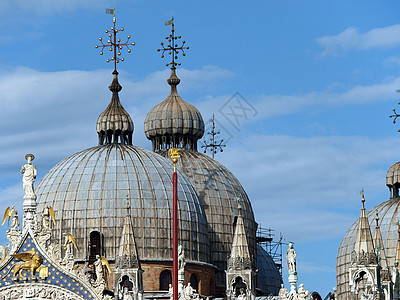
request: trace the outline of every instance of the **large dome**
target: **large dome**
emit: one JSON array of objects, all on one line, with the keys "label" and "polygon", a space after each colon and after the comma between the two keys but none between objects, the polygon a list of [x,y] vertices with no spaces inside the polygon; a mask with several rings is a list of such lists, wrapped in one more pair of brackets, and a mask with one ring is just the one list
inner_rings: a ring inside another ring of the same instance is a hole
[{"label": "large dome", "polygon": [[[80,249],[74,258],[85,259],[89,257],[88,245],[91,232],[100,231],[104,237],[104,255],[112,261],[117,253],[125,216],[129,212],[132,217],[135,237],[140,259],[172,259],[172,179],[173,167],[171,163],[158,154],[131,145],[109,144],[87,149],[72,155],[59,163],[49,171],[37,186],[38,211],[42,211],[47,206],[53,206],[57,220],[56,230],[61,244],[62,234],[71,232],[75,238]],[[203,208],[193,187],[185,175],[179,174],[178,192],[179,222],[179,240],[183,245],[187,260],[208,262],[210,257],[207,222]]]},{"label": "large dome", "polygon": [[[387,257],[388,266],[393,266],[395,261],[398,237],[398,227],[397,223],[400,219],[399,207],[400,203],[400,198],[396,197],[384,202],[368,211],[368,219],[372,233],[373,234],[376,222],[376,213],[379,217],[379,224],[384,246],[385,253]],[[351,253],[353,252],[356,240],[358,225],[358,221],[355,221],[347,231],[339,247],[337,259],[337,296],[341,299],[350,299],[349,274],[349,269],[351,265]]]},{"label": "large dome", "polygon": [[[242,208],[242,215],[247,234],[251,254],[255,264],[256,256],[256,247],[255,234],[257,229],[251,204],[245,191],[238,180],[227,168],[217,161],[204,154],[188,149],[180,151],[183,155],[177,165],[178,169],[185,174],[195,188],[198,194],[201,203],[204,208],[209,226],[209,234],[211,249],[211,262],[217,266],[220,270],[226,270],[228,257],[230,253],[233,241],[235,216],[238,216],[238,205],[240,204]],[[216,274],[216,283],[220,285],[225,285],[225,275],[223,271]],[[167,150],[160,153],[167,157]]]}]

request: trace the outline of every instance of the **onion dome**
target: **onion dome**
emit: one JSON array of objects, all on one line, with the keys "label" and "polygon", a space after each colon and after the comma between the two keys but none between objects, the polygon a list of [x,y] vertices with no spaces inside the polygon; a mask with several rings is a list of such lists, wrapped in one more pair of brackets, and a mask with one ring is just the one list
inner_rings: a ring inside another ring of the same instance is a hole
[{"label": "onion dome", "polygon": [[283,284],[282,278],[276,265],[274,261],[267,251],[259,245],[257,245],[257,267],[258,271],[257,276],[257,290],[261,292],[262,294],[267,296],[272,295],[278,295],[282,282]]},{"label": "onion dome", "polygon": [[171,75],[167,81],[171,87],[171,91],[168,97],[161,103],[152,108],[145,118],[144,125],[145,134],[148,139],[152,141],[153,151],[165,150],[171,148],[180,148],[197,150],[197,141],[204,135],[204,121],[199,111],[192,105],[184,101],[179,95],[177,91],[177,85],[181,82],[175,73],[175,68],[171,68]]},{"label": "onion dome", "polygon": [[[158,154],[135,146],[119,144],[110,144],[90,148],[74,154],[57,164],[45,175],[36,188],[39,212],[48,206],[53,206],[56,218],[55,235],[62,245],[62,233],[70,232],[75,238],[80,250],[73,254],[77,260],[91,259],[97,250],[94,246],[110,261],[117,257],[127,213],[131,216],[136,246],[141,261],[172,260],[172,212],[173,192],[172,175],[174,171],[172,163]],[[178,172],[178,212],[179,240],[185,250],[186,260],[204,263],[210,262],[209,253],[208,227],[204,211],[194,188],[184,174]],[[127,197],[130,201],[127,209]]]},{"label": "onion dome", "polygon": [[118,73],[115,69],[113,72],[113,80],[109,88],[112,93],[112,97],[109,106],[98,116],[96,127],[99,140],[99,145],[115,143],[119,143],[128,145],[132,145],[132,138],[134,127],[133,121],[120,102],[118,93],[121,91],[122,87],[118,81]]}]

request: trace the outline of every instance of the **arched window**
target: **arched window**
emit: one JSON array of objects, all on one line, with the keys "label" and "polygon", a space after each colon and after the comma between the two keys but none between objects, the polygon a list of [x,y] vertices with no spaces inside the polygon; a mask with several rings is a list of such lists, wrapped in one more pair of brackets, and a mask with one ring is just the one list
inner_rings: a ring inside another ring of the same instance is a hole
[{"label": "arched window", "polygon": [[89,253],[89,264],[91,264],[96,260],[96,256],[98,255],[103,256],[103,247],[104,237],[102,233],[98,231],[92,231],[90,234]]},{"label": "arched window", "polygon": [[129,276],[125,275],[120,279],[120,290],[123,291],[124,291],[124,288],[127,288],[129,292],[133,290],[133,283],[130,279]]},{"label": "arched window", "polygon": [[159,284],[160,282],[160,290],[163,291],[168,291],[169,289],[169,285],[172,284],[172,276],[171,271],[167,270],[165,270],[161,272],[160,277]]},{"label": "arched window", "polygon": [[198,292],[199,292],[198,289],[198,281],[195,275],[193,274],[191,274],[190,279],[190,283],[191,287],[197,291]]},{"label": "arched window", "polygon": [[238,276],[237,278],[236,276],[235,282],[233,284],[233,289],[236,297],[237,297],[241,294],[246,294],[247,290],[247,286],[245,282],[244,283],[242,277]]}]

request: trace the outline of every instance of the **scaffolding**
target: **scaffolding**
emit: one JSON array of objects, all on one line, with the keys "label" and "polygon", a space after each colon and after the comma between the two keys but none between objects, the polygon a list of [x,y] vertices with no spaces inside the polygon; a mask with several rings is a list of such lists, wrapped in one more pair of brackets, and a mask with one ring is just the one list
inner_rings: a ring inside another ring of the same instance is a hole
[{"label": "scaffolding", "polygon": [[282,247],[285,243],[283,241],[283,237],[282,233],[279,233],[279,239],[274,241],[275,234],[273,229],[262,227],[260,223],[257,230],[256,239],[257,243],[270,255],[278,269],[282,278],[283,260],[282,251]]}]

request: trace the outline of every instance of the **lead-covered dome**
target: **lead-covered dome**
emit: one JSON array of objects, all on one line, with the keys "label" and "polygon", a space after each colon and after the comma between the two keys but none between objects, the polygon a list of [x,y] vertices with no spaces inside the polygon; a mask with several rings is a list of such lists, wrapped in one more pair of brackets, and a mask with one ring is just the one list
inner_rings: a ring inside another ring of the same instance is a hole
[{"label": "lead-covered dome", "polygon": [[267,296],[272,295],[278,295],[282,282],[283,284],[282,278],[276,265],[274,261],[267,251],[259,245],[257,245],[257,267],[258,271],[257,276],[257,287],[263,294]]},{"label": "lead-covered dome", "polygon": [[175,75],[175,68],[172,68],[171,76],[167,81],[171,87],[171,91],[168,97],[161,103],[152,108],[145,118],[144,125],[144,130],[147,138],[152,141],[153,147],[153,151],[156,151],[167,148],[165,145],[175,148],[175,147],[193,149],[197,149],[197,140],[203,136],[204,132],[204,121],[199,111],[192,105],[184,101],[179,95],[177,91],[177,86],[181,80]]},{"label": "lead-covered dome", "polygon": [[[89,256],[88,246],[92,232],[101,232],[104,237],[104,255],[112,260],[116,255],[127,209],[132,217],[134,232],[140,259],[172,259],[172,183],[173,165],[158,154],[134,146],[118,144],[108,144],[87,149],[72,155],[59,163],[48,172],[36,188],[38,211],[42,211],[47,206],[52,206],[55,212],[57,221],[56,230],[59,242],[63,243],[62,234],[71,232],[75,238],[80,249],[74,258],[86,260]],[[178,173],[179,240],[183,245],[187,260],[209,262],[209,247],[207,222],[203,208],[193,187],[185,175]]]},{"label": "lead-covered dome", "polygon": [[[256,261],[256,242],[255,238],[257,226],[250,201],[244,189],[237,178],[222,164],[208,156],[193,150],[186,149],[181,150],[182,156],[177,165],[178,170],[185,174],[195,188],[205,211],[210,230],[211,263],[215,265],[221,270],[226,270],[228,257],[230,254],[233,240],[235,219],[238,214],[238,206],[242,206],[242,214],[243,220],[246,230],[251,256],[255,267]],[[220,286],[225,285],[225,272],[218,272],[216,275],[216,284]],[[162,151],[161,154],[167,157],[167,151]]]}]

